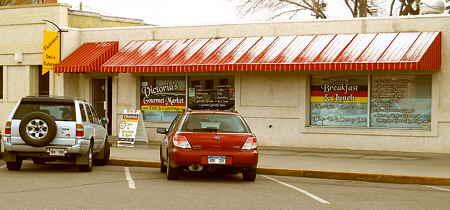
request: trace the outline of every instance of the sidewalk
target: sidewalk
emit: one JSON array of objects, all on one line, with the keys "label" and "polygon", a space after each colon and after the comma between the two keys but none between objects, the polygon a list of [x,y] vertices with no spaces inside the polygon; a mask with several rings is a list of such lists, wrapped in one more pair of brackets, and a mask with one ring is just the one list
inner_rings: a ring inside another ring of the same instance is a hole
[{"label": "sidewalk", "polygon": [[[393,152],[384,152],[320,149],[292,148],[272,147],[259,147],[259,168],[319,171],[345,173],[352,173],[371,174],[418,177],[430,177],[450,179],[450,155],[440,154],[407,153]],[[135,148],[113,147],[111,153],[111,158],[121,160],[134,160],[155,162],[159,162],[159,145],[155,144],[137,145]]]}]

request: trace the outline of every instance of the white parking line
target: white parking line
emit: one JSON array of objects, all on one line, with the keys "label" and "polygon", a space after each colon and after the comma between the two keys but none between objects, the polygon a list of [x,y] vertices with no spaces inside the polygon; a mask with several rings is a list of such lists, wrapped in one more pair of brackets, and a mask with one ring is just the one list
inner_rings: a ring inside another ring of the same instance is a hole
[{"label": "white parking line", "polygon": [[319,197],[314,195],[314,194],[308,192],[308,191],[301,189],[297,187],[284,182],[278,180],[274,178],[268,176],[262,175],[265,178],[280,184],[284,186],[288,187],[304,194],[310,197],[323,204],[329,204],[331,203]]},{"label": "white parking line", "polygon": [[130,189],[136,189],[134,180],[133,179],[131,175],[130,171],[128,167],[124,167],[125,175],[127,182],[128,180],[128,185]]},{"label": "white parking line", "polygon": [[443,188],[434,186],[425,186],[436,190],[450,192],[450,189]]}]

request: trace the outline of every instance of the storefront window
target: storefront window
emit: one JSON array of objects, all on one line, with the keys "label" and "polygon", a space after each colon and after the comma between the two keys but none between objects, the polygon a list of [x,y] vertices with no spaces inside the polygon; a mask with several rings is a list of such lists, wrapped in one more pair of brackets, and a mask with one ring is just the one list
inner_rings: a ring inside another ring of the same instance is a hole
[{"label": "storefront window", "polygon": [[356,76],[334,77],[325,77],[313,76],[311,82],[311,125],[320,126],[349,126],[360,127],[367,126],[368,82],[367,76]]},{"label": "storefront window", "polygon": [[234,95],[234,78],[231,76],[223,76],[221,77],[194,77],[190,78],[189,83],[188,95],[189,99],[189,108],[194,109],[221,109],[219,110],[233,109],[235,100]]},{"label": "storefront window", "polygon": [[184,77],[145,77],[141,79],[141,91],[140,103],[143,114],[144,121],[161,122],[170,122],[175,118],[177,114],[185,109],[186,105],[186,85]]},{"label": "storefront window", "polygon": [[[368,88],[369,81],[367,76],[341,76],[337,77],[315,76],[311,77],[311,125],[316,126],[341,126],[364,127],[395,128],[414,128],[429,129],[431,125],[431,95],[432,81],[430,75],[372,75],[370,82],[370,110],[368,110],[368,103],[369,99]],[[370,125],[368,121],[370,115]]]},{"label": "storefront window", "polygon": [[427,75],[410,76],[407,75],[403,76],[372,76],[371,101],[371,127],[404,128],[430,128],[431,122],[431,76]]}]

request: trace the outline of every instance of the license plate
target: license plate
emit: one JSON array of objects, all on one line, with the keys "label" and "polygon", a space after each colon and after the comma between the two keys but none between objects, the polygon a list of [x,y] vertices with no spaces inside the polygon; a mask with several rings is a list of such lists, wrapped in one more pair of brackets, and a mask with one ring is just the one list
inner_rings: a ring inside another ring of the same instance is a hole
[{"label": "license plate", "polygon": [[208,164],[226,164],[226,160],[225,156],[208,156]]},{"label": "license plate", "polygon": [[48,148],[48,152],[50,156],[65,156],[65,155],[67,151],[65,149],[57,148]]}]

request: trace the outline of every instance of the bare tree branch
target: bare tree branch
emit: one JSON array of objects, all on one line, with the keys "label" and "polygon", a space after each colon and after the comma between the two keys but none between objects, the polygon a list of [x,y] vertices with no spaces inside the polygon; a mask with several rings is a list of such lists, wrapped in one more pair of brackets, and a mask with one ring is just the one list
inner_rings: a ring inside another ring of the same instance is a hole
[{"label": "bare tree branch", "polygon": [[390,6],[390,11],[389,16],[393,16],[394,5],[395,5],[396,0],[392,0]]},{"label": "bare tree branch", "polygon": [[0,6],[6,6],[12,3],[12,0],[0,0]]},{"label": "bare tree branch", "polygon": [[284,11],[275,15],[269,18],[272,20],[276,19],[277,18],[287,14],[292,13],[289,19],[292,19],[297,13],[298,12],[302,10],[305,10],[303,9],[292,9],[294,10],[290,10]]}]

